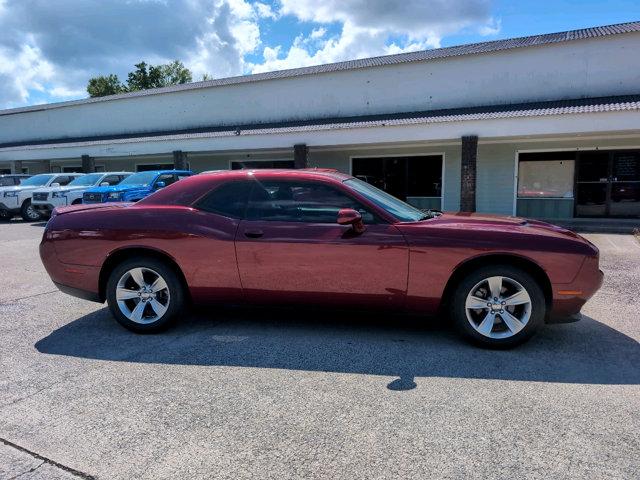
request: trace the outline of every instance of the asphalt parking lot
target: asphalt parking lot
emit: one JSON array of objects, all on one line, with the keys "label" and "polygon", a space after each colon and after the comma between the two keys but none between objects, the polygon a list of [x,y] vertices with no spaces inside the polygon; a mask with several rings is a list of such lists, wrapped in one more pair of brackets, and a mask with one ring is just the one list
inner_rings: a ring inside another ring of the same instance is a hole
[{"label": "asphalt parking lot", "polygon": [[424,322],[417,318],[294,311],[211,309],[187,315],[178,327],[162,335],[138,336],[116,325],[104,306],[69,297],[57,291],[42,268],[37,251],[43,224],[0,223],[0,478],[173,478],[560,478],[638,478],[640,456],[640,244],[630,235],[589,235],[601,249],[606,284],[584,309],[587,318],[575,324],[548,326],[529,343],[511,351],[484,351],[460,342],[444,321]]}]

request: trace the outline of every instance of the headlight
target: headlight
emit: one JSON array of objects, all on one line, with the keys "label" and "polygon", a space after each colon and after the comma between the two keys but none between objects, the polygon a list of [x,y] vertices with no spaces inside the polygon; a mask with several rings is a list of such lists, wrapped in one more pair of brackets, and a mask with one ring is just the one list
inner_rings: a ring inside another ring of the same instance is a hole
[{"label": "headlight", "polygon": [[65,192],[53,192],[52,195],[53,198],[62,198],[66,197],[66,196]]},{"label": "headlight", "polygon": [[108,194],[108,199],[114,199],[112,200],[119,199],[120,199],[122,194],[119,192],[112,192]]},{"label": "headlight", "polygon": [[9,191],[4,193],[4,197],[17,197],[19,193],[20,192],[14,191]]}]

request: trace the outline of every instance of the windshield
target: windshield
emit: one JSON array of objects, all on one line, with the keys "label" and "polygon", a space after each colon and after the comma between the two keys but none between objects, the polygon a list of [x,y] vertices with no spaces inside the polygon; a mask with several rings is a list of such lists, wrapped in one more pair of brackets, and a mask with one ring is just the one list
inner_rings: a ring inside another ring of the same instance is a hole
[{"label": "windshield", "polygon": [[379,189],[357,178],[345,180],[345,185],[349,186],[379,207],[387,211],[395,217],[404,222],[412,222],[421,220],[432,217],[420,210]]},{"label": "windshield", "polygon": [[156,172],[141,172],[136,174],[135,174],[128,177],[118,184],[120,185],[148,185],[156,178],[157,174]]},{"label": "windshield", "polygon": [[46,184],[54,175],[50,174],[39,174],[41,175],[36,175],[25,180],[21,182],[20,186],[42,186]]},{"label": "windshield", "polygon": [[88,174],[90,175],[85,175],[77,178],[70,182],[67,186],[90,186],[95,184],[103,175],[101,174]]}]

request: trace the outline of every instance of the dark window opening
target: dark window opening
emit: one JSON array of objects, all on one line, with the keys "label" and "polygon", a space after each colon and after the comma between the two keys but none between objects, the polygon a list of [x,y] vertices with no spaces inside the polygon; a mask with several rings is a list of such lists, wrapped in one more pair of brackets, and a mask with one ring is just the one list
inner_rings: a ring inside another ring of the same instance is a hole
[{"label": "dark window opening", "polygon": [[383,190],[400,199],[406,201],[408,197],[441,197],[442,191],[442,156],[438,155],[428,156],[382,157],[354,158],[352,162],[352,175]]},{"label": "dark window opening", "polygon": [[231,170],[252,169],[293,169],[295,166],[293,160],[269,160],[265,161],[261,160],[251,160],[247,161],[231,161]]},{"label": "dark window opening", "polygon": [[174,163],[159,163],[157,164],[152,164],[136,165],[136,171],[139,172],[158,170],[174,170]]}]

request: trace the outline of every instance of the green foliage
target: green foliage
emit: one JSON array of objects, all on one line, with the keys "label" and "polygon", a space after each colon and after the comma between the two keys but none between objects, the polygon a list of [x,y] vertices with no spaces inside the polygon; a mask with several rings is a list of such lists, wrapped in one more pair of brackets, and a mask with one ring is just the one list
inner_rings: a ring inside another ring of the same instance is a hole
[{"label": "green foliage", "polygon": [[117,75],[112,74],[107,76],[99,76],[90,79],[87,86],[87,91],[90,97],[98,97],[117,94],[125,91],[125,87],[120,82]]},{"label": "green foliage", "polygon": [[182,62],[176,60],[170,63],[159,65],[150,65],[143,61],[135,65],[136,69],[128,74],[126,85],[122,84],[116,75],[102,76],[95,77],[90,79],[87,88],[88,93],[92,97],[96,97],[132,91],[143,90],[187,83],[192,81],[192,76],[191,71],[184,66]]}]

